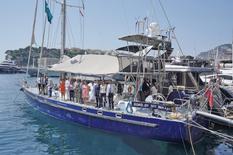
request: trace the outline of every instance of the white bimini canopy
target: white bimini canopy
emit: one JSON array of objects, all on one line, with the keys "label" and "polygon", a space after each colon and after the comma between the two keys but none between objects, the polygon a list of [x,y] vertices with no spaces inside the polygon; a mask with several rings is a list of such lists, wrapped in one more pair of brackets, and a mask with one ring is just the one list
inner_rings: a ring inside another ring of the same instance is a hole
[{"label": "white bimini canopy", "polygon": [[118,73],[119,72],[121,67],[123,67],[124,66],[120,66],[120,62],[118,58],[119,57],[107,55],[95,55],[91,54],[89,55],[79,55],[72,58],[62,63],[54,65],[49,70],[60,72],[66,72],[78,74],[95,75],[102,75]]}]

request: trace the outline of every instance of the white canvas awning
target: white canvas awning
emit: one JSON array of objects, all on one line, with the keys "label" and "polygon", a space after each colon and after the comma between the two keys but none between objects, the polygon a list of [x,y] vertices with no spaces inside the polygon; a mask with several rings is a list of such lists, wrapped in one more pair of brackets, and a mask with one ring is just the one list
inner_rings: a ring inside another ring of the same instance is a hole
[{"label": "white canvas awning", "polygon": [[95,55],[92,54],[88,55],[79,55],[72,58],[62,63],[54,65],[49,70],[61,72],[66,72],[78,74],[95,75],[102,75],[118,73],[121,69],[128,65],[130,63],[122,63],[122,60],[115,56],[105,55]]}]

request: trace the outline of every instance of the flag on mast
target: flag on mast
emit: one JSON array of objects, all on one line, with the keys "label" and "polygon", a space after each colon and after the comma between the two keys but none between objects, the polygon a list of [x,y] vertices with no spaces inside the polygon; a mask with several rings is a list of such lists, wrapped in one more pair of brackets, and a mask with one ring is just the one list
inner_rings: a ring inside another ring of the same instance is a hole
[{"label": "flag on mast", "polygon": [[48,22],[51,24],[52,20],[53,17],[48,5],[47,1],[45,0],[45,11],[47,15]]}]

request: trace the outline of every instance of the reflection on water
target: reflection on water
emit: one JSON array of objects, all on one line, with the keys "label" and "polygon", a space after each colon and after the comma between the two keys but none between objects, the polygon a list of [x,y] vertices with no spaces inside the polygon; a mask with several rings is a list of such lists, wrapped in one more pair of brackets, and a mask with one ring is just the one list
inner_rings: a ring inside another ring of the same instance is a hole
[{"label": "reflection on water", "polygon": [[[186,144],[186,145],[162,142],[160,141],[144,139],[136,137],[117,134],[98,130],[81,126],[80,125],[55,119],[34,110],[31,110],[31,107],[26,107],[29,109],[25,113],[29,118],[33,120],[32,124],[37,124],[38,128],[36,132],[36,137],[37,141],[43,144],[46,144],[48,148],[46,153],[53,154],[60,153],[64,154],[68,153],[81,154],[135,154],[158,155],[170,155],[171,153],[174,155],[178,155],[193,154],[190,145]],[[227,154],[232,154],[233,150],[232,151],[233,144],[228,142],[221,138],[211,135],[206,135],[205,138],[194,146],[195,148],[196,154],[204,155]],[[231,134],[227,129],[227,131]]]}]

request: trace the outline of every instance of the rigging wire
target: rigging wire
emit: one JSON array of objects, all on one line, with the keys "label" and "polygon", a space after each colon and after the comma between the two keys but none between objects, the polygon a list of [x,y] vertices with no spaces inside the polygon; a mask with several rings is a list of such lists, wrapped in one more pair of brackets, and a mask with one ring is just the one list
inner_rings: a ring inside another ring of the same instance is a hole
[{"label": "rigging wire", "polygon": [[185,154],[188,155],[186,146],[184,140],[183,136],[181,132],[181,128],[179,128],[180,133],[182,141],[183,147],[184,145]]},{"label": "rigging wire", "polygon": [[156,11],[155,6],[153,2],[153,0],[149,1],[151,2],[152,11],[154,15],[155,19],[158,23],[160,23],[159,20],[158,16],[157,15],[155,9]]},{"label": "rigging wire", "polygon": [[[67,44],[66,44],[69,49],[72,45],[71,37],[70,32],[69,30],[72,28],[70,27],[69,29],[68,25],[69,24],[66,24],[66,31],[65,29],[67,36],[66,34],[67,38]],[[66,12],[66,23],[67,23],[69,23],[68,12]]]},{"label": "rigging wire", "polygon": [[233,136],[228,135],[223,133],[217,132],[219,131],[214,131],[207,128],[196,122],[191,120],[192,122],[196,124],[196,125],[188,123],[186,123],[192,126],[203,130],[211,133],[215,135],[228,140],[232,142],[233,142]]},{"label": "rigging wire", "polygon": [[83,10],[79,9],[80,24],[80,35],[81,33],[80,38],[81,45],[82,47],[80,48],[84,49],[84,15],[85,17],[84,11],[86,10],[82,9]]},{"label": "rigging wire", "polygon": [[36,4],[35,8],[34,17],[33,25],[32,32],[31,40],[29,53],[28,58],[27,68],[26,73],[26,79],[28,76],[29,67],[30,63],[30,59],[32,50],[32,46],[34,42],[35,44],[35,29],[36,21],[38,6],[38,0],[36,0]]},{"label": "rigging wire", "polygon": [[68,37],[67,42],[68,40],[67,44],[67,48],[68,48],[72,47],[72,43],[71,38],[70,31],[67,31],[67,39]]},{"label": "rigging wire", "polygon": [[84,39],[85,35],[85,28],[84,24],[85,24],[84,16],[82,17],[83,21],[82,19],[83,24],[83,28],[82,35],[83,35],[82,40],[82,49],[84,49],[84,44],[85,46],[84,42],[85,44],[85,39],[84,41],[85,37]]},{"label": "rigging wire", "polygon": [[57,34],[58,36],[58,30],[60,27],[61,18],[61,14],[60,13],[58,20],[57,27],[56,25],[56,30],[54,31],[53,40],[52,47],[55,47],[56,44],[58,39]]},{"label": "rigging wire", "polygon": [[67,34],[69,35],[69,33],[71,34],[70,35],[73,41],[73,45],[70,46],[76,47],[75,46],[75,42],[76,42],[73,31],[72,30],[71,23],[68,16],[67,15],[68,26],[71,28],[69,29],[68,27],[68,30],[69,30],[71,31]]},{"label": "rigging wire", "polygon": [[161,1],[162,0],[158,0],[164,14],[169,26],[169,28],[172,32],[176,42],[180,51],[183,56],[184,56],[183,50],[182,49],[180,45],[178,40],[174,31],[174,28],[172,26],[167,14],[165,9]]},{"label": "rigging wire", "polygon": [[45,17],[44,19],[46,20],[44,20],[43,33],[42,38],[41,49],[40,54],[38,67],[37,74],[37,79],[39,76],[41,64],[41,59],[43,54],[44,42],[45,38],[44,40],[45,37],[46,25],[47,22]]},{"label": "rigging wire", "polygon": [[[191,146],[191,150],[192,148],[193,155],[197,155],[196,154],[193,143],[192,139],[191,130],[190,131],[191,126],[189,125],[187,126],[189,135],[189,139]],[[192,111],[192,107],[190,105],[190,101],[188,101],[188,108],[191,112]],[[187,116],[187,118],[187,123],[189,120]]]}]

